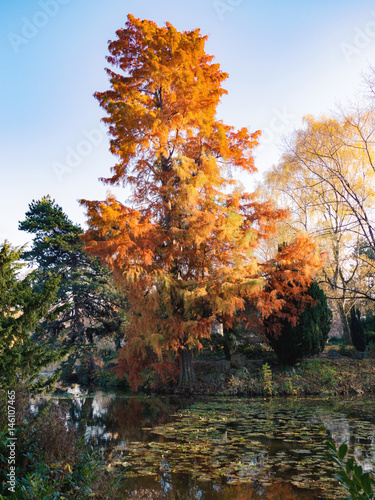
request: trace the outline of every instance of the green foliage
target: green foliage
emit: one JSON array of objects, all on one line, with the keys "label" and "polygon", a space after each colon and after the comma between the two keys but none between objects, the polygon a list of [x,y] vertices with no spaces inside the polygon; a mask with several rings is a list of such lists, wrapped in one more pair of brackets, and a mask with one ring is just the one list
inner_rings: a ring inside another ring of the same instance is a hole
[{"label": "green foliage", "polygon": [[275,388],[273,382],[272,371],[268,363],[264,363],[262,367],[262,371],[263,383],[264,392],[269,396],[273,396],[275,392]]},{"label": "green foliage", "polygon": [[249,342],[247,337],[247,333],[244,321],[239,321],[235,319],[231,328],[227,327],[223,327],[223,334],[214,331],[211,335],[209,339],[202,339],[202,343],[205,348],[208,348],[217,353],[224,354],[226,359],[230,360],[232,354],[237,353],[245,353],[244,350],[254,345]]},{"label": "green foliage", "polygon": [[332,346],[339,345],[343,345],[344,339],[343,341],[343,337],[331,337],[328,342],[329,345],[334,345]]},{"label": "green foliage", "polygon": [[338,351],[340,354],[340,355],[351,358],[356,358],[356,356],[357,350],[352,346],[341,345],[338,350]]},{"label": "green foliage", "polygon": [[[231,354],[236,353],[242,353],[244,348],[250,344],[248,340],[248,333],[246,327],[246,323],[245,319],[238,320],[237,316],[234,320],[231,328],[225,328],[224,326],[222,340],[223,338],[223,346],[224,352],[226,359],[230,360]],[[245,316],[246,312],[243,313]]]},{"label": "green foliage", "polygon": [[369,344],[372,342],[375,342],[375,331],[367,330],[365,333],[366,343]]},{"label": "green foliage", "polygon": [[[282,380],[280,380],[278,391],[279,393],[283,394],[296,396],[298,393],[298,387],[295,387],[293,381],[293,377],[286,377]],[[295,379],[297,377],[295,376],[294,376]]]},{"label": "green foliage", "polygon": [[357,351],[364,352],[366,348],[366,342],[364,330],[363,326],[361,322],[360,313],[359,309],[352,307],[350,314],[350,319],[349,324],[350,328],[350,332],[353,345],[357,350]]},{"label": "green foliage", "polygon": [[[82,440],[78,445],[78,457],[73,466],[67,463],[49,464],[39,460],[34,448],[27,454],[31,464],[26,468],[17,468],[15,494],[5,491],[3,497],[0,493],[0,498],[18,499],[22,498],[30,500],[88,500],[94,498],[110,499],[115,498],[114,493],[119,481],[112,478],[104,470],[104,462],[100,452],[92,447],[86,448]],[[113,485],[106,484],[107,493],[102,487],[97,491],[96,482],[112,481]]]},{"label": "green foliage", "polygon": [[279,360],[284,364],[293,365],[299,360],[305,357],[316,355],[323,351],[327,340],[332,321],[332,313],[328,306],[326,297],[324,292],[315,281],[310,286],[306,293],[315,301],[315,305],[307,305],[305,309],[299,317],[297,325],[293,327],[287,320],[283,321],[283,328],[281,333],[276,338],[271,334],[268,339],[270,345],[275,352]]},{"label": "green foliage", "polygon": [[[37,345],[30,336],[31,332],[37,327],[42,318],[47,317],[51,304],[55,300],[59,283],[59,277],[50,277],[41,285],[36,285],[34,272],[21,278],[20,273],[23,266],[19,261],[23,249],[12,248],[6,241],[0,249],[0,387],[14,386],[20,380],[27,381],[30,387],[34,384],[41,369],[50,363],[58,360],[66,354],[66,350],[51,351],[45,341]],[[38,386],[42,386],[43,382],[39,381]],[[51,379],[47,383],[53,383]]]},{"label": "green foliage", "polygon": [[296,367],[289,367],[285,365],[271,365],[273,369],[265,367],[265,363],[261,364],[257,362],[247,363],[248,377],[242,377],[240,371],[227,380],[224,389],[224,394],[237,394],[258,396],[262,395],[299,396],[318,395],[323,397],[340,395],[344,396],[373,395],[375,391],[374,380],[374,363],[372,359],[365,359],[360,361],[356,359],[342,359],[334,360],[323,358],[308,358],[303,360]]},{"label": "green foliage", "polygon": [[236,341],[238,336],[239,326],[241,325],[236,325],[238,326],[228,329],[230,328],[224,328],[223,331],[223,337],[222,335],[223,343],[223,349],[225,356],[226,359],[229,360],[231,359],[231,354],[232,354],[236,344]]},{"label": "green foliage", "polygon": [[365,332],[366,343],[368,346],[368,351],[370,355],[375,354],[375,315],[373,311],[367,310],[365,319],[361,318],[361,323]]},{"label": "green foliage", "polygon": [[23,258],[38,267],[36,275],[40,287],[49,276],[59,276],[60,281],[54,306],[54,317],[52,321],[46,321],[39,333],[39,338],[48,338],[58,345],[92,344],[96,338],[111,335],[120,340],[126,302],[113,285],[110,271],[102,266],[98,260],[86,254],[80,235],[84,231],[81,227],[71,222],[60,206],[48,195],[39,200],[31,202],[25,216],[25,220],[19,223],[19,229],[34,235],[31,250],[23,252]]},{"label": "green foliage", "polygon": [[[108,367],[104,367],[105,362],[102,350],[97,350],[96,347],[86,346],[81,346],[67,359],[62,362],[61,378],[62,382],[66,384],[78,384],[87,387],[99,387],[103,389],[109,389],[120,388],[125,391],[129,390],[129,384],[125,375],[119,377],[115,371],[116,363],[109,363]],[[111,353],[111,359],[114,359],[113,353]]]},{"label": "green foliage", "polygon": [[345,459],[348,451],[348,446],[344,443],[337,449],[336,445],[331,441],[327,441],[326,444],[328,448],[328,457],[340,468],[336,476],[335,476],[347,491],[349,495],[347,498],[351,500],[370,500],[374,499],[374,495],[375,479],[371,477],[369,473],[364,473],[362,467],[356,464],[353,458]]},{"label": "green foliage", "polygon": [[375,316],[372,311],[367,311],[366,313],[366,317],[365,319],[361,319],[361,322],[365,331],[365,335],[366,343],[368,346],[368,354],[373,357],[375,354]]},{"label": "green foliage", "polygon": [[51,350],[63,346],[74,348],[74,353],[63,364],[63,380],[70,381],[77,358],[81,358],[80,378],[79,382],[89,386],[93,379],[93,359],[88,356],[88,346],[93,345],[99,339],[111,336],[119,348],[124,332],[126,300],[117,290],[112,281],[111,272],[100,264],[99,260],[86,254],[80,235],[83,231],[81,227],[71,222],[60,206],[48,195],[39,200],[31,202],[25,216],[25,220],[19,223],[19,229],[34,235],[31,249],[23,253],[23,258],[36,266],[35,277],[36,286],[41,287],[46,280],[58,278],[59,282],[51,313],[40,326],[33,337],[37,343],[49,342]]},{"label": "green foliage", "polygon": [[361,322],[365,331],[375,331],[375,315],[372,310],[366,310],[366,313],[364,318],[361,318]]},{"label": "green foliage", "polygon": [[236,353],[240,353],[246,355],[247,358],[252,359],[262,359],[266,358],[275,357],[274,353],[267,347],[266,347],[261,344],[252,342],[248,340],[243,340],[245,341],[239,343],[236,347]]},{"label": "green foliage", "polygon": [[224,348],[223,335],[216,332],[212,332],[209,338],[203,338],[201,342],[202,346],[203,346],[203,350],[198,352],[196,356],[197,359],[205,358],[204,359],[210,358],[214,358],[218,357],[218,354],[223,355],[224,353]]},{"label": "green foliage", "polygon": [[127,379],[125,375],[119,378],[114,371],[108,370],[101,370],[96,373],[95,385],[103,389],[120,389],[123,391],[129,391],[130,387]]},{"label": "green foliage", "polygon": [[368,348],[369,346],[369,354],[371,357],[375,357],[375,340],[374,340],[370,342]]},{"label": "green foliage", "polygon": [[81,384],[82,383],[78,378],[77,374],[75,370],[75,365],[77,358],[77,352],[75,349],[75,352],[61,363],[61,372],[60,379],[63,383],[68,384],[77,383]]},{"label": "green foliage", "polygon": [[94,385],[95,371],[95,367],[92,349],[87,346],[77,346],[74,352],[67,360],[62,363],[62,373],[61,380],[66,383],[76,383],[86,387],[90,387]]}]

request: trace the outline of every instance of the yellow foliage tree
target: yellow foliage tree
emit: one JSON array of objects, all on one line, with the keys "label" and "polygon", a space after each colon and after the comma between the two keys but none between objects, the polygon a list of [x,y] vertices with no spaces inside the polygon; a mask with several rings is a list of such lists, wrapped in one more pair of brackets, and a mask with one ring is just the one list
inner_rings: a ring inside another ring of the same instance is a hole
[{"label": "yellow foliage tree", "polygon": [[304,120],[304,128],[297,131],[287,144],[286,150],[280,163],[267,173],[264,185],[267,191],[277,197],[280,204],[287,205],[290,209],[292,216],[288,223],[292,235],[304,230],[320,241],[321,246],[328,252],[329,258],[328,262],[321,272],[320,278],[326,285],[329,297],[335,300],[340,317],[345,338],[349,342],[350,336],[346,313],[355,299],[372,297],[368,281],[363,279],[365,274],[373,274],[374,270],[369,267],[373,265],[363,252],[359,251],[360,247],[374,248],[375,244],[372,215],[374,198],[372,187],[375,173],[373,161],[374,153],[372,145],[375,129],[375,121],[372,111],[357,111],[350,114],[342,114],[337,117],[324,117],[317,119],[307,115]]}]

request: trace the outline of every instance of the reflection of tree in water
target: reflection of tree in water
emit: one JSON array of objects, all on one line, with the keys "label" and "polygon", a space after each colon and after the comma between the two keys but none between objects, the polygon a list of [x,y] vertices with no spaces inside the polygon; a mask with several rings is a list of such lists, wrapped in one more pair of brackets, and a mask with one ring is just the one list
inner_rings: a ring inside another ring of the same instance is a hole
[{"label": "reflection of tree in water", "polygon": [[275,500],[313,500],[318,499],[321,492],[308,490],[296,489],[289,485],[282,482],[276,482],[270,485],[250,484],[234,486],[226,484],[219,484],[216,482],[200,482],[196,478],[186,475],[179,475],[166,473],[161,476],[156,476],[137,478],[127,481],[123,491],[122,499],[157,500],[258,500],[264,499]]},{"label": "reflection of tree in water", "polygon": [[[145,398],[139,397],[123,398],[113,395],[104,395],[99,391],[94,397],[61,398],[53,400],[53,404],[66,407],[67,420],[71,421],[80,433],[85,435],[94,445],[103,448],[108,448],[119,442],[140,441],[147,441],[150,437],[150,432],[142,429],[165,423],[170,420],[170,415],[178,409],[184,409],[192,403],[181,398],[172,397],[154,398],[149,397]],[[40,398],[31,400],[30,407],[33,414],[39,413],[45,406],[51,398]]]},{"label": "reflection of tree in water", "polygon": [[352,409],[345,415],[339,415],[331,413],[320,416],[321,421],[329,433],[331,438],[336,442],[338,446],[345,442],[348,447],[348,457],[354,456],[358,464],[367,472],[375,472],[375,426],[373,422],[373,415],[367,420],[365,415],[361,415],[357,409]]},{"label": "reflection of tree in water", "polygon": [[89,440],[95,445],[104,448],[110,447],[118,442],[141,441],[147,441],[150,437],[150,432],[143,429],[167,422],[171,413],[187,406],[186,402],[176,398],[141,398],[135,397],[123,398],[112,395],[105,396],[99,393],[94,397],[68,399],[69,407],[67,414],[67,418],[72,421],[80,433],[84,433]]},{"label": "reflection of tree in water", "polygon": [[134,397],[126,400],[115,400],[111,403],[110,412],[112,425],[115,426],[121,441],[147,441],[150,437],[150,432],[143,429],[152,427],[168,422],[171,413],[181,408],[181,401],[171,398],[148,398],[147,400]]}]

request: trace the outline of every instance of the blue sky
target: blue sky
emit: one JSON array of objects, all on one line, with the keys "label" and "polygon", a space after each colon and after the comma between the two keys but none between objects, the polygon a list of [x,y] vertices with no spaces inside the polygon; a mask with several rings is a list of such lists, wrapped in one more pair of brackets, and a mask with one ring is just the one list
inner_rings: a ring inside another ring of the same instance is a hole
[{"label": "blue sky", "polygon": [[[127,13],[151,20],[162,26],[167,20],[180,30],[201,29],[202,34],[208,34],[207,50],[230,76],[224,85],[228,92],[218,110],[219,118],[236,127],[248,126],[251,131],[264,130],[263,145],[256,154],[257,178],[279,158],[283,137],[299,126],[303,115],[329,113],[337,103],[354,97],[362,85],[361,75],[367,72],[370,65],[375,65],[375,4],[369,1],[335,0],[296,1],[280,0],[192,0],[188,2],[172,1],[122,0],[2,0],[0,8],[0,117],[1,176],[0,187],[0,242],[5,238],[17,246],[31,240],[28,234],[17,231],[18,221],[23,219],[29,203],[49,193],[74,221],[83,225],[85,217],[77,199],[104,199],[108,188],[98,181],[98,177],[107,175],[115,160],[108,151],[108,139],[100,122],[103,112],[93,97],[94,92],[108,89],[108,81],[105,71],[108,40],[115,38],[115,31],[125,25]],[[248,189],[253,189],[251,177],[240,179]],[[126,197],[124,190],[116,189],[116,196],[123,201]]]}]

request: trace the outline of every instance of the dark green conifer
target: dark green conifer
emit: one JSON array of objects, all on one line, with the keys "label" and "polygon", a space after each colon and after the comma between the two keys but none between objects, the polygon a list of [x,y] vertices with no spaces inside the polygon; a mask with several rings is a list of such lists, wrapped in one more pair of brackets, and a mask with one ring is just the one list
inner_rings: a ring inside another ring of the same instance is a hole
[{"label": "dark green conifer", "polygon": [[313,298],[316,304],[307,306],[299,317],[297,325],[294,327],[286,320],[283,321],[283,328],[280,334],[276,338],[270,334],[268,340],[270,345],[276,353],[281,362],[288,365],[293,365],[299,360],[305,357],[316,355],[323,351],[332,322],[332,313],[328,306],[326,297],[324,292],[315,281],[312,283],[306,293]]},{"label": "dark green conifer", "polygon": [[349,324],[350,328],[350,332],[353,345],[357,351],[362,352],[366,351],[366,342],[364,330],[361,321],[361,317],[359,309],[353,307],[350,312],[350,320]]},{"label": "dark green conifer", "polygon": [[57,299],[54,305],[55,317],[53,321],[44,324],[41,334],[46,337],[53,338],[66,345],[93,345],[94,340],[109,334],[114,335],[119,343],[121,336],[121,327],[124,317],[122,313],[125,302],[112,284],[110,271],[102,266],[98,260],[86,254],[83,243],[80,237],[84,230],[78,225],[74,224],[50,196],[45,196],[40,200],[31,202],[25,216],[25,220],[19,223],[19,229],[34,235],[31,249],[23,253],[23,258],[30,263],[37,266],[36,275],[41,286],[49,276],[60,276],[60,283],[57,294]]},{"label": "dark green conifer", "polygon": [[[36,286],[35,273],[32,272],[22,277],[20,273],[23,266],[19,261],[23,249],[12,248],[6,241],[0,249],[0,384],[2,388],[15,386],[21,382],[31,388],[41,369],[50,363],[59,360],[67,352],[63,350],[50,350],[49,346],[44,342],[38,344],[32,340],[31,335],[43,317],[47,319],[51,304],[55,301],[59,284],[59,277],[55,276],[45,280],[44,284]],[[52,383],[53,379],[49,379],[48,384]]]}]

